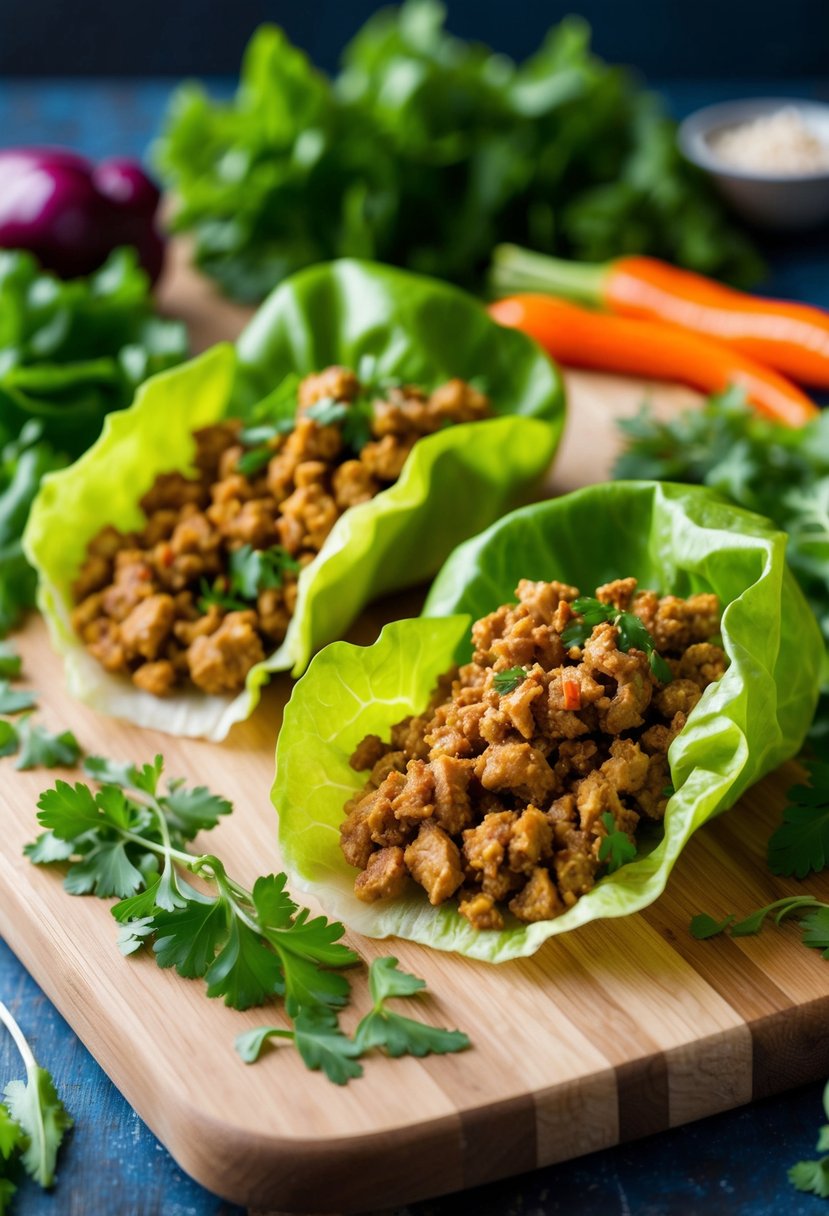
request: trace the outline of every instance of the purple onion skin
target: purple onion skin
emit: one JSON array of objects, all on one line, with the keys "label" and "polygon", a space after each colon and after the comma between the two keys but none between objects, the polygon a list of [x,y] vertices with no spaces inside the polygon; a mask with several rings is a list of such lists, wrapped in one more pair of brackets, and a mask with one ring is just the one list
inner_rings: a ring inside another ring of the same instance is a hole
[{"label": "purple onion skin", "polygon": [[64,149],[10,149],[0,152],[0,248],[27,249],[37,257],[43,267],[66,279],[87,274],[100,267],[112,249],[122,245],[133,245],[153,284],[158,278],[163,265],[164,243],[154,221],[160,196],[157,188],[136,162],[118,158],[94,166],[85,158]]}]

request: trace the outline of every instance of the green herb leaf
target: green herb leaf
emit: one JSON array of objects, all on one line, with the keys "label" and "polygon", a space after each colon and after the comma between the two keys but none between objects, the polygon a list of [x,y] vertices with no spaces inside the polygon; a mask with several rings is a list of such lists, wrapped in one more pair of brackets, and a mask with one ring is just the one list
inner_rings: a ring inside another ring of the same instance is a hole
[{"label": "green herb leaf", "polygon": [[706,940],[723,933],[734,923],[735,917],[731,914],[721,921],[716,920],[707,914],[698,914],[691,919],[690,926],[690,931],[693,937],[699,940]]},{"label": "green herb leaf", "polygon": [[36,703],[36,694],[30,691],[13,689],[7,679],[0,679],[0,714],[13,714],[32,709]]},{"label": "green herb leaf", "polygon": [[210,830],[216,826],[220,818],[232,812],[232,805],[227,799],[213,794],[204,786],[186,788],[179,782],[170,782],[169,792],[159,800],[170,828],[177,833],[181,841],[191,841],[199,832]]},{"label": "green herb leaf", "polygon": [[18,750],[19,746],[19,739],[17,730],[12,723],[4,720],[0,720],[0,757],[3,757],[15,754]]},{"label": "green herb leaf", "polygon": [[354,1041],[361,1055],[376,1047],[382,1047],[392,1058],[407,1054],[422,1057],[428,1054],[444,1054],[464,1050],[470,1045],[468,1037],[463,1033],[430,1026],[387,1009],[385,1003],[390,998],[414,995],[425,988],[425,983],[417,977],[399,970],[396,957],[376,959],[370,966],[369,985],[374,1004],[372,1011],[363,1018],[357,1028]]},{"label": "green herb leaf", "polygon": [[284,990],[279,958],[263,943],[260,935],[234,917],[230,924],[224,944],[205,974],[208,997],[223,997],[226,1005],[242,1010],[261,1004],[268,998],[276,994],[281,995]]},{"label": "green herb leaf", "polygon": [[809,912],[803,916],[801,922],[802,940],[805,945],[815,949],[821,950],[824,958],[829,959],[829,907],[824,906]]},{"label": "green herb leaf", "polygon": [[822,1198],[829,1198],[829,1155],[818,1160],[802,1161],[789,1168],[787,1176],[794,1187],[799,1191],[814,1194]]},{"label": "green herb leaf", "polygon": [[4,1104],[0,1104],[0,1155],[4,1160],[8,1160],[16,1149],[22,1146],[25,1141],[25,1135],[21,1127],[11,1116],[8,1109]]},{"label": "green herb leaf", "polygon": [[281,586],[286,572],[298,572],[301,568],[299,562],[280,546],[274,546],[266,550],[258,550],[249,545],[244,545],[231,554],[229,566],[230,574],[230,592],[253,602],[262,590]]},{"label": "green herb leaf", "polygon": [[183,908],[156,912],[154,918],[156,939],[153,947],[158,965],[163,968],[174,967],[183,978],[200,978],[205,976],[228,936],[228,910],[223,900],[198,896],[189,900]]},{"label": "green herb leaf", "polygon": [[259,1057],[266,1043],[271,1039],[278,1038],[293,1040],[294,1032],[281,1027],[271,1026],[262,1026],[240,1034],[235,1039],[234,1046],[241,1059],[248,1064],[254,1063]]},{"label": "green herb leaf", "polygon": [[58,1096],[52,1079],[46,1069],[36,1066],[27,1070],[27,1082],[13,1081],[5,1087],[5,1098],[11,1118],[20,1126],[27,1140],[21,1159],[26,1172],[44,1188],[53,1185],[57,1154],[65,1134],[72,1126],[73,1122]]},{"label": "green herb leaf", "polygon": [[19,755],[15,767],[19,770],[26,770],[38,767],[73,767],[81,756],[81,748],[73,733],[67,729],[56,735],[39,725],[33,724],[28,715],[19,720],[17,727],[19,746]]},{"label": "green herb leaf", "polygon": [[362,1076],[363,1070],[356,1058],[362,1053],[358,1045],[341,1032],[336,1014],[332,1010],[324,1008],[300,1009],[294,1020],[294,1041],[305,1064],[310,1070],[322,1070],[330,1081],[338,1085],[345,1085],[351,1079]]},{"label": "green herb leaf", "polygon": [[20,676],[22,668],[22,662],[21,658],[10,643],[0,641],[0,677],[7,679],[13,679]]},{"label": "green herb leaf", "polygon": [[600,818],[608,834],[602,838],[599,849],[599,860],[606,862],[608,874],[612,874],[622,866],[635,859],[637,850],[635,845],[626,833],[617,830],[613,814],[606,811]]},{"label": "green herb leaf", "polygon": [[267,465],[274,453],[272,448],[267,445],[263,445],[252,448],[241,455],[236,462],[236,468],[239,473],[248,478],[253,477]]},{"label": "green herb leaf", "polygon": [[502,672],[495,673],[493,677],[493,688],[499,695],[504,696],[514,692],[526,678],[527,672],[525,668],[519,666],[515,666]]},{"label": "green herb leaf", "polygon": [[814,761],[806,764],[810,781],[810,786],[795,786],[788,791],[789,805],[783,810],[783,822],[770,837],[768,845],[768,864],[773,873],[801,878],[812,872],[819,872],[825,868],[829,857],[829,763]]}]

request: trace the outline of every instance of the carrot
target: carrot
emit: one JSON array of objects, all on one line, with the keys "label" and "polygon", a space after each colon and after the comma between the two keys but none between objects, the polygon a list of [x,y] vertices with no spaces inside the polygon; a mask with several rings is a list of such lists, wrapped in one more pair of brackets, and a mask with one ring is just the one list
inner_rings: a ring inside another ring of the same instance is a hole
[{"label": "carrot", "polygon": [[791,426],[801,426],[819,414],[818,408],[802,391],[779,374],[716,341],[659,322],[618,317],[591,311],[546,295],[524,294],[503,299],[489,306],[490,315],[501,324],[521,330],[536,339],[549,354],[564,365],[655,379],[680,381],[706,394],[723,391],[733,383],[743,388],[749,401],[764,415]]},{"label": "carrot", "polygon": [[493,262],[493,284],[502,295],[525,291],[540,291],[606,310],[620,316],[664,321],[701,335],[712,337],[800,383],[829,389],[829,312],[809,305],[747,295],[697,274],[648,257],[629,256],[601,265],[571,263],[505,244],[496,249]]}]

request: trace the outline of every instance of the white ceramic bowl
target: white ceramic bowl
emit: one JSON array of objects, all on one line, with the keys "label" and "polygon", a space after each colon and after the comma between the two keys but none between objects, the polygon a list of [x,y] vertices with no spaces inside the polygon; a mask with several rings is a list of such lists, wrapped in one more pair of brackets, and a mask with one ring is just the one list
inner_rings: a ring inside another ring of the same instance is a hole
[{"label": "white ceramic bowl", "polygon": [[796,109],[805,123],[829,146],[829,105],[790,98],[763,98],[733,101],[710,106],[695,112],[681,123],[678,134],[679,145],[685,157],[709,174],[721,193],[738,213],[751,223],[770,229],[791,230],[812,228],[829,219],[829,170],[825,169],[810,173],[788,174],[772,173],[733,167],[719,158],[712,146],[712,138],[727,129],[786,108]]}]

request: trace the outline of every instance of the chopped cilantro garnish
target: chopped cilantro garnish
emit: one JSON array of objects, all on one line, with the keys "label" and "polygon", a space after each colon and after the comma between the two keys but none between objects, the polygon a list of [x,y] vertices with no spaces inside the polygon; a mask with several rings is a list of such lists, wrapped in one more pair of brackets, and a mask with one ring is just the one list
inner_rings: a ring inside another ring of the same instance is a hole
[{"label": "chopped cilantro garnish", "polygon": [[647,655],[650,668],[656,680],[663,684],[669,683],[674,679],[669,665],[657,652],[653,638],[642,621],[635,614],[620,610],[613,605],[605,604],[592,597],[580,597],[572,601],[571,607],[583,620],[569,623],[561,633],[562,641],[567,648],[582,647],[590,636],[595,626],[603,622],[609,622],[617,626],[619,637],[619,649],[625,653],[634,648],[642,651]]},{"label": "chopped cilantro garnish", "polygon": [[493,686],[496,692],[502,696],[507,695],[514,691],[526,678],[527,672],[525,668],[520,666],[515,666],[504,671],[495,673],[493,680]]},{"label": "chopped cilantro garnish", "polygon": [[637,850],[635,845],[625,832],[617,830],[613,814],[606,811],[600,818],[608,834],[602,838],[599,849],[599,860],[607,863],[607,873],[612,874],[622,866],[635,859]]}]

